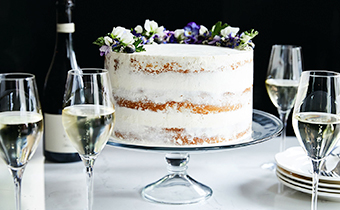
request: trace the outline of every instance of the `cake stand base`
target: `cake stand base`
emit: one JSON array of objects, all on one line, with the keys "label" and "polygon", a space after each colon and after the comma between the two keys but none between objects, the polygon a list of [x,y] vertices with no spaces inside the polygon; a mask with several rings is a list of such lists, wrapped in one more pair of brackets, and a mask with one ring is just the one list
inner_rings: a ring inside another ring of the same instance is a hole
[{"label": "cake stand base", "polygon": [[110,145],[130,149],[134,149],[146,151],[155,151],[165,153],[165,158],[168,165],[168,174],[161,179],[143,188],[142,195],[146,200],[159,203],[168,204],[191,204],[206,200],[212,196],[212,190],[208,187],[194,180],[188,175],[186,171],[190,156],[189,153],[200,153],[210,151],[221,151],[245,147],[245,146],[254,145],[271,139],[279,135],[283,128],[282,121],[273,115],[259,110],[253,110],[253,117],[251,138],[246,138],[241,141],[231,141],[221,145],[189,146],[178,147],[150,145],[142,145],[135,143],[128,143],[118,138],[114,138],[107,143]]},{"label": "cake stand base", "polygon": [[165,157],[168,164],[168,168],[169,174],[157,181],[144,187],[142,191],[142,196],[147,200],[154,202],[166,204],[175,204],[175,205],[196,203],[207,199],[212,196],[212,191],[209,187],[198,182],[186,174],[187,164],[190,158],[189,154],[185,153],[168,153]]}]

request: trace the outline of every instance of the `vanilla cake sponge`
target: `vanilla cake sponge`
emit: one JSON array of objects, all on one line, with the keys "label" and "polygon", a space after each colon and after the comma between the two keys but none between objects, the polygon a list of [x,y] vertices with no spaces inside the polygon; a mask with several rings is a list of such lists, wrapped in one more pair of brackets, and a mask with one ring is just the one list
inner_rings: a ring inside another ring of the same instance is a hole
[{"label": "vanilla cake sponge", "polygon": [[243,51],[228,48],[204,45],[163,44],[161,45],[144,45],[146,51],[131,54],[110,52],[105,58],[105,68],[109,70],[113,89],[114,98],[116,102],[116,124],[112,135],[126,142],[148,145],[171,145],[176,146],[222,144],[229,141],[234,141],[251,136],[252,114],[253,64],[253,50]]}]

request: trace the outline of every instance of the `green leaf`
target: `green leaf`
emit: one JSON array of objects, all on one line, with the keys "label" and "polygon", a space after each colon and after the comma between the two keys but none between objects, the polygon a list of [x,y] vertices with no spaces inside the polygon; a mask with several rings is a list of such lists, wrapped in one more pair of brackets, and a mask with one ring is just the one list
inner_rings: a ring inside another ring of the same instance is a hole
[{"label": "green leaf", "polygon": [[104,37],[101,37],[97,38],[97,40],[92,43],[95,44],[99,46],[101,46],[105,45]]},{"label": "green leaf", "polygon": [[138,46],[140,47],[136,47],[135,51],[136,49],[136,52],[139,52],[146,51],[144,47],[142,46]]},{"label": "green leaf", "polygon": [[249,37],[253,38],[258,35],[259,32],[254,30],[255,29],[252,29],[248,31],[243,32],[245,33],[245,35],[251,36]]},{"label": "green leaf", "polygon": [[140,39],[136,39],[136,40],[133,45],[136,47],[141,43],[142,43],[142,40]]},{"label": "green leaf", "polygon": [[219,35],[221,30],[227,27],[229,25],[226,23],[223,24],[223,26],[221,21],[218,21],[214,26],[212,32],[212,37],[216,36],[214,35]]}]

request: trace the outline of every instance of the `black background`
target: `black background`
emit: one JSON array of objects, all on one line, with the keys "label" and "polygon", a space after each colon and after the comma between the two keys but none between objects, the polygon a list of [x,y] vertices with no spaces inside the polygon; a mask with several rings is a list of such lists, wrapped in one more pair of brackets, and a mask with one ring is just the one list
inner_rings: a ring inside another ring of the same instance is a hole
[{"label": "black background", "polygon": [[[76,53],[79,65],[83,67],[103,67],[103,58],[99,56],[98,46],[91,44],[96,38],[110,32],[114,26],[122,26],[129,29],[144,24],[145,19],[153,20],[171,30],[182,28],[189,22],[193,21],[210,29],[218,20],[235,27],[239,27],[243,31],[254,28],[260,34],[253,40],[256,45],[254,53],[254,108],[277,115],[277,111],[270,101],[265,89],[264,82],[272,44],[293,44],[303,46],[304,70],[319,69],[324,69],[336,71],[340,71],[340,12],[338,0],[311,0],[307,1],[291,0],[286,1],[264,0],[252,0],[232,1],[228,0],[206,1],[201,0],[191,1],[154,1],[146,0],[142,1],[86,0],[77,0],[74,15],[76,26],[76,31],[74,35]],[[55,0],[22,0],[10,1],[0,0],[0,72],[29,72],[36,75],[40,94],[42,93],[43,83],[52,58],[55,40]],[[289,118],[288,135],[293,135]]]}]

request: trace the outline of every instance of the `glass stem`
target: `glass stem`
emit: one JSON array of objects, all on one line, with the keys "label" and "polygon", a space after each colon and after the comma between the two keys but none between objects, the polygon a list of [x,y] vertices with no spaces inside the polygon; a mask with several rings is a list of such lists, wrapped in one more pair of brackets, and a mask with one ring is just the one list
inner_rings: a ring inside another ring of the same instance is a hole
[{"label": "glass stem", "polygon": [[323,161],[318,160],[314,160],[312,159],[313,174],[312,175],[312,195],[311,210],[317,210],[317,197],[318,189],[319,177],[320,167]]},{"label": "glass stem", "polygon": [[286,137],[286,133],[287,121],[290,111],[291,110],[283,111],[279,109],[278,108],[278,112],[281,120],[283,124],[283,129],[281,134],[280,151],[281,152],[283,152],[284,151],[286,146],[285,147],[286,142],[285,141]]},{"label": "glass stem", "polygon": [[170,174],[185,175],[187,174],[186,169],[187,171],[187,165],[190,159],[190,155],[187,153],[167,153],[165,157],[166,161],[168,165],[168,171]]},{"label": "glass stem", "polygon": [[23,167],[17,168],[9,167],[10,171],[12,175],[15,187],[15,194],[16,210],[21,210],[21,184],[22,178],[25,168],[25,166],[21,166]]},{"label": "glass stem", "polygon": [[86,158],[82,157],[83,162],[85,165],[86,169],[86,173],[87,191],[87,210],[92,210],[93,202],[93,185],[94,181],[93,174],[93,168],[95,160],[95,158]]}]

